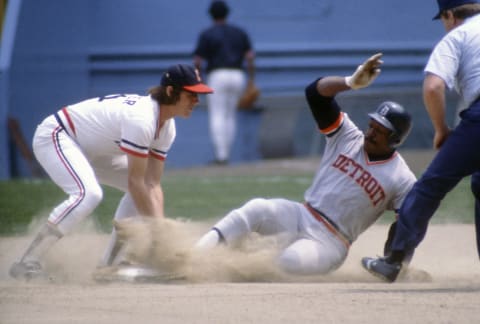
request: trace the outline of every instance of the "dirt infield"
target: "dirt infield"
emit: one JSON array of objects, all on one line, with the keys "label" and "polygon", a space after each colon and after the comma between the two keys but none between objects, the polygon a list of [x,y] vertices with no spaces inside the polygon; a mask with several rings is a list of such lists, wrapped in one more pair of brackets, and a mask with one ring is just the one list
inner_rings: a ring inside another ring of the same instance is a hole
[{"label": "dirt infield", "polygon": [[[426,270],[431,274],[433,282],[419,282],[415,278],[392,284],[381,283],[363,270],[359,264],[361,256],[378,253],[386,231],[386,226],[375,226],[364,233],[352,248],[346,263],[334,274],[324,277],[301,278],[270,282],[267,278],[250,276],[250,281],[227,282],[224,276],[216,281],[214,277],[195,282],[184,281],[165,284],[145,284],[123,283],[98,284],[93,281],[90,276],[107,240],[107,235],[84,232],[67,237],[56,247],[55,256],[49,259],[49,267],[57,281],[51,282],[18,283],[7,277],[7,268],[27,242],[27,237],[0,239],[0,323],[235,323],[372,323],[379,321],[394,323],[476,323],[480,317],[480,274],[478,260],[474,246],[474,230],[472,225],[437,225],[431,227],[424,243],[418,250],[412,266]],[[249,264],[244,260],[243,269]]]},{"label": "dirt infield", "polygon": [[[260,268],[258,255],[250,256],[246,255],[234,260],[226,260],[221,254],[205,258],[193,268],[191,274],[201,274],[193,279],[164,283],[139,284],[123,282],[100,284],[93,281],[91,276],[108,240],[108,235],[96,232],[88,226],[61,240],[49,255],[47,268],[55,280],[20,283],[8,277],[8,268],[32,237],[0,237],[0,323],[266,323],[478,323],[480,316],[480,272],[473,225],[452,224],[431,226],[412,263],[413,268],[426,270],[433,278],[429,282],[417,277],[408,277],[394,284],[384,284],[360,268],[360,257],[380,254],[387,230],[386,226],[376,225],[365,232],[352,247],[348,259],[338,271],[328,276],[292,278],[269,276],[269,268]],[[290,160],[273,162],[269,167],[262,165],[248,167],[249,172],[270,172],[304,170],[312,167],[312,161],[306,160],[293,165]],[[241,172],[241,167],[217,170],[208,168],[188,172]],[[428,152],[413,168],[422,169],[432,156]],[[199,233],[212,224],[195,224],[195,230]],[[183,237],[169,240],[176,245],[185,243]],[[224,271],[217,271],[222,266]]]}]

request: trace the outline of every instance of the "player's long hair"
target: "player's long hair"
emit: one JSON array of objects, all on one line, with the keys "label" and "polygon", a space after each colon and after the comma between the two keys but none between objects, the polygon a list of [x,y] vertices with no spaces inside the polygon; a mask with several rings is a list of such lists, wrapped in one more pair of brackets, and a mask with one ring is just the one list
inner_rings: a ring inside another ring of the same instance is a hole
[{"label": "player's long hair", "polygon": [[166,89],[168,87],[164,87],[159,85],[160,86],[156,86],[149,89],[148,92],[154,100],[155,100],[160,104],[167,104],[169,105],[177,103],[180,98],[180,96],[181,88],[173,86],[173,90],[170,97],[169,94],[168,96]]},{"label": "player's long hair", "polygon": [[[473,3],[469,4],[466,4],[450,9],[449,10],[452,11],[453,16],[458,19],[465,19],[471,17],[480,13],[480,4],[478,3]],[[447,14],[446,12],[447,10],[443,10],[441,14],[442,17],[447,18]]]}]

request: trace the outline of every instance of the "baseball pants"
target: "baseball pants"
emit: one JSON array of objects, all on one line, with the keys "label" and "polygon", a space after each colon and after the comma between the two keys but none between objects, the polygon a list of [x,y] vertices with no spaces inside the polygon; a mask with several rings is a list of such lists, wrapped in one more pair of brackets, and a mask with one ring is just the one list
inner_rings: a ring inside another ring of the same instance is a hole
[{"label": "baseball pants", "polygon": [[279,235],[284,243],[277,261],[281,269],[290,273],[306,275],[325,274],[338,268],[344,261],[348,253],[348,248],[319,221],[314,218],[303,204],[283,199],[265,199],[257,198],[251,200],[240,208],[232,211],[214,226],[223,236],[227,243],[231,244],[247,236],[251,231],[264,235]]},{"label": "baseball pants", "polygon": [[399,213],[399,218],[395,235],[392,245],[392,250],[411,251],[417,247],[423,239],[426,233],[429,220],[438,208],[442,200],[463,178],[471,175],[471,189],[475,199],[475,216],[477,249],[480,257],[480,124],[480,99],[462,112],[460,124],[453,130],[423,175],[415,184],[403,203]]},{"label": "baseball pants", "polygon": [[76,224],[92,213],[101,201],[103,197],[103,192],[100,183],[119,189],[125,193],[115,213],[115,219],[119,219],[138,215],[133,201],[128,192],[127,169],[127,160],[125,155],[112,156],[93,159],[88,159],[76,141],[66,133],[53,116],[49,116],[38,126],[33,139],[33,149],[37,159],[53,181],[67,194],[68,198],[53,209],[48,218],[48,222],[54,225],[63,234],[70,232]]},{"label": "baseball pants", "polygon": [[243,71],[236,69],[216,69],[209,73],[207,77],[207,82],[215,91],[206,97],[209,115],[210,133],[214,148],[216,159],[221,161],[229,159],[230,155],[231,147],[234,141],[236,132],[236,120],[237,106],[239,99],[243,92],[246,86],[246,77]]}]

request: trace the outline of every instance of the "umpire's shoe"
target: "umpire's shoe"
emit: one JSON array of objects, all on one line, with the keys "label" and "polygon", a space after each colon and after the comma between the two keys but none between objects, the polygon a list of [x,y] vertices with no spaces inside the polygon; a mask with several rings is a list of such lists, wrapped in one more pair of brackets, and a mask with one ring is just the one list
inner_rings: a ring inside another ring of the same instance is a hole
[{"label": "umpire's shoe", "polygon": [[388,282],[394,282],[400,272],[402,265],[400,262],[391,263],[387,262],[385,257],[374,258],[368,257],[364,257],[361,261],[363,267],[368,271],[374,275]]},{"label": "umpire's shoe", "polygon": [[10,276],[16,279],[30,281],[28,280],[39,278],[45,278],[45,274],[40,263],[36,261],[26,261],[22,262],[14,262],[9,271]]}]

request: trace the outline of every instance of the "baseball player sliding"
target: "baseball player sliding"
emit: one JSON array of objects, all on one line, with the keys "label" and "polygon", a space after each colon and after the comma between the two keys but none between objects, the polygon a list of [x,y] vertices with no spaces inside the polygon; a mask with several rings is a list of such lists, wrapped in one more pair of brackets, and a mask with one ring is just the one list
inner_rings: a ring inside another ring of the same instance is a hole
[{"label": "baseball player sliding", "polygon": [[[41,263],[41,259],[45,252],[80,221],[93,212],[102,199],[102,184],[117,188],[125,193],[119,204],[115,214],[116,220],[137,215],[151,217],[164,217],[164,205],[161,179],[164,169],[164,161],[176,135],[174,116],[189,117],[192,111],[199,101],[198,94],[214,92],[211,88],[202,83],[198,71],[191,66],[178,64],[170,67],[162,76],[160,85],[150,89],[148,96],[116,94],[87,100],[66,107],[46,118],[38,127],[33,138],[33,148],[36,157],[54,182],[68,194],[68,198],[53,209],[46,223],[31,243],[19,261],[14,263],[10,269],[10,276],[19,279],[29,279],[45,275]],[[111,265],[120,249],[114,228],[110,244],[105,254],[103,265]]]},{"label": "baseball player sliding", "polygon": [[339,268],[346,259],[350,246],[360,234],[376,221],[387,210],[397,210],[416,179],[414,175],[396,149],[406,138],[411,128],[411,117],[399,103],[389,101],[381,103],[375,111],[369,114],[370,120],[368,128],[364,135],[342,110],[334,98],[337,93],[351,89],[359,89],[369,86],[379,74],[382,54],[378,53],[366,60],[351,76],[345,77],[330,76],[318,79],[306,87],[306,98],[319,129],[326,137],[326,147],[321,161],[310,188],[304,193],[304,203],[282,199],[252,199],[241,207],[230,212],[195,244],[198,249],[209,249],[222,242],[229,245],[243,238],[251,231],[264,235],[278,234],[287,237],[287,243],[278,256],[278,265],[284,271],[295,274],[325,274]]}]

